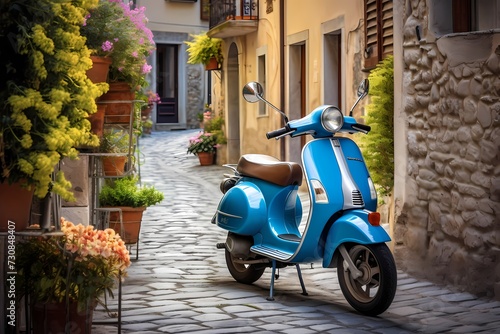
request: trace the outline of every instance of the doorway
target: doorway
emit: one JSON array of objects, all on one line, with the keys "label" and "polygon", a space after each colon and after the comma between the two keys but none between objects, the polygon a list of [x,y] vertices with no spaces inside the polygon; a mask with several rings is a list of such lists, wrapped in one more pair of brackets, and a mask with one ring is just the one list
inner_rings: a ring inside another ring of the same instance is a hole
[{"label": "doorway", "polygon": [[240,156],[240,107],[239,103],[240,99],[240,92],[241,90],[239,86],[240,79],[239,78],[239,70],[238,49],[236,44],[232,43],[229,48],[226,71],[227,73],[227,112],[228,117],[227,122],[227,153],[228,163],[236,163]]},{"label": "doorway", "polygon": [[156,82],[157,92],[160,97],[160,103],[157,104],[156,114],[156,123],[179,123],[178,102],[178,75],[178,50],[179,46],[175,44],[157,44],[157,49],[156,53],[157,65]]},{"label": "doorway", "polygon": [[324,79],[324,102],[322,103],[335,106],[342,110],[343,110],[342,100],[341,67],[341,31],[339,30],[324,35],[324,71],[323,75]]}]

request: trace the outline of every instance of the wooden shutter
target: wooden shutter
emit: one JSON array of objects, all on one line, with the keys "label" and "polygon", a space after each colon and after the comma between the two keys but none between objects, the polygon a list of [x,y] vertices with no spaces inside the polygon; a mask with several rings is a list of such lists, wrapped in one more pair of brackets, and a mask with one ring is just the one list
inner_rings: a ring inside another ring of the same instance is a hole
[{"label": "wooden shutter", "polygon": [[365,68],[373,68],[377,64],[378,60],[378,40],[377,33],[378,29],[377,24],[377,0],[366,0],[365,3],[365,55]]},{"label": "wooden shutter", "polygon": [[378,62],[388,55],[393,54],[393,0],[365,0],[365,68],[370,69],[376,66]]},{"label": "wooden shutter", "polygon": [[380,15],[381,23],[381,46],[382,44],[380,59],[381,60],[387,56],[393,54],[393,1],[391,0],[383,0],[381,6],[381,17]]}]

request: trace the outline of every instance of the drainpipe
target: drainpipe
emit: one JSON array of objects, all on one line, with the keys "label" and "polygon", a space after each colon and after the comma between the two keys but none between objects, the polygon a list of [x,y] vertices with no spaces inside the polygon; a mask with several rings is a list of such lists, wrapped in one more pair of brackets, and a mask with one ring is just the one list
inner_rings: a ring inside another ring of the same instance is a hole
[{"label": "drainpipe", "polygon": [[[285,43],[285,29],[284,24],[285,16],[285,12],[284,8],[285,4],[285,0],[280,0],[279,11],[280,9],[279,18],[279,30],[280,56],[279,54],[280,60],[280,104],[279,109],[284,111],[285,105]],[[286,157],[286,139],[284,138],[280,140],[280,159],[283,161]]]}]

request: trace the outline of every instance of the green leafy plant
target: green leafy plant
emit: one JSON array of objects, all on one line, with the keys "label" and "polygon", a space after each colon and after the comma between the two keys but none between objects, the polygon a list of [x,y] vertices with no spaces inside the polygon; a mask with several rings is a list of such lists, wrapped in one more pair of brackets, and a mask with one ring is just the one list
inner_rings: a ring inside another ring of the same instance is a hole
[{"label": "green leafy plant", "polygon": [[107,153],[129,153],[130,138],[128,132],[118,129],[112,128],[104,130],[103,136],[100,143],[100,152]]},{"label": "green leafy plant", "polygon": [[150,128],[148,129],[152,128],[153,124],[152,120],[150,119],[148,119],[142,122],[142,126],[145,128]]},{"label": "green leafy plant", "polygon": [[197,114],[197,119],[201,124],[204,120],[204,113],[201,112]]},{"label": "green leafy plant", "polygon": [[113,229],[98,230],[90,226],[76,225],[61,218],[62,237],[55,236],[46,238],[39,237],[23,239],[16,247],[17,289],[20,293],[19,297],[27,294],[33,302],[63,302],[67,300],[78,303],[79,310],[85,310],[89,303],[101,302],[100,299],[106,290],[112,297],[112,291],[120,278],[126,276],[126,270],[130,265],[129,253],[122,239]]},{"label": "green leafy plant", "polygon": [[223,60],[222,51],[222,40],[218,38],[213,38],[209,37],[206,33],[201,33],[196,35],[192,34],[190,36],[193,40],[183,42],[188,46],[186,50],[189,55],[187,63],[190,64],[201,64],[205,65],[208,64],[211,58],[215,58],[218,64],[221,64]]},{"label": "green leafy plant", "polygon": [[369,134],[361,137],[360,142],[363,154],[365,160],[373,180],[379,192],[382,196],[389,195],[394,187],[394,142],[393,138],[394,130],[394,122],[393,118],[394,110],[394,94],[393,57],[389,56],[376,66],[371,72],[368,78],[370,83],[370,102],[367,106],[367,113],[365,117],[366,123],[371,126],[371,130]]},{"label": "green leafy plant", "polygon": [[199,132],[196,136],[189,138],[189,143],[187,151],[189,153],[196,155],[203,152],[207,152],[212,153],[216,151],[217,144],[217,140],[215,136],[211,133],[207,132]]},{"label": "green leafy plant", "polygon": [[104,207],[115,206],[146,207],[160,203],[164,198],[164,194],[156,189],[154,186],[138,186],[138,177],[126,177],[113,180],[107,180],[107,183],[103,186],[99,195],[99,204]]},{"label": "green leafy plant", "polygon": [[23,182],[33,188],[35,196],[43,198],[50,190],[68,200],[74,199],[70,182],[65,179],[63,172],[59,172],[53,181],[52,173],[59,162],[65,157],[74,158],[78,156],[77,147],[95,147],[99,145],[98,137],[92,134],[88,116],[98,111],[94,100],[103,94],[108,85],[94,85],[86,76],[86,72],[92,65],[90,52],[85,43],[85,38],[80,35],[80,28],[89,9],[97,4],[97,0],[72,0],[64,1],[42,0],[5,0],[0,3],[0,43],[2,47],[0,54],[0,99],[1,103],[0,132],[0,182],[4,183]]}]

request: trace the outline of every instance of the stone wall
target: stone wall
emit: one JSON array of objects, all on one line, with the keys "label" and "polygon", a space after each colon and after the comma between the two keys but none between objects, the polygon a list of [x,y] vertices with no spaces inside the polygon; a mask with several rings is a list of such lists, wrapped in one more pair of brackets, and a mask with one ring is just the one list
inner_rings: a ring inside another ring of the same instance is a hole
[{"label": "stone wall", "polygon": [[405,200],[395,223],[396,256],[400,265],[411,272],[481,295],[500,297],[500,32],[481,32],[435,36],[427,21],[432,15],[425,0],[412,0],[406,2],[403,37],[402,106],[407,121],[406,128],[407,152],[408,158],[405,179]]},{"label": "stone wall", "polygon": [[187,99],[186,112],[187,128],[197,128],[201,125],[198,119],[198,113],[203,112],[204,108],[204,78],[203,67],[200,65],[187,65]]}]

